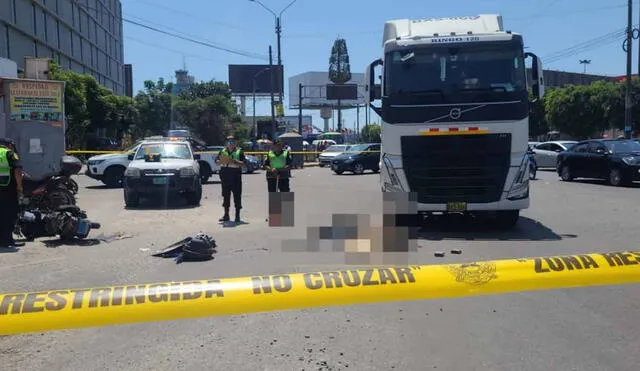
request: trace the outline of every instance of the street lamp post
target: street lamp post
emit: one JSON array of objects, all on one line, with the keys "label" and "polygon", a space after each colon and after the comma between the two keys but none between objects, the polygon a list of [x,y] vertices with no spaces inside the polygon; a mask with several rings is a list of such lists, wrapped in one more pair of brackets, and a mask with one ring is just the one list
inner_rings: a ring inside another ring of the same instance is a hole
[{"label": "street lamp post", "polygon": [[[298,0],[293,0],[278,13],[275,12],[265,5],[259,0],[250,0],[248,1],[256,3],[262,7],[274,16],[275,20],[275,30],[277,38],[277,65],[282,72],[281,46],[281,33],[282,29],[281,24],[281,18],[283,13],[294,4]],[[283,105],[283,93],[281,90],[279,93],[279,103]],[[283,89],[284,85],[283,78],[284,74],[281,72],[281,79],[280,84]]]}]

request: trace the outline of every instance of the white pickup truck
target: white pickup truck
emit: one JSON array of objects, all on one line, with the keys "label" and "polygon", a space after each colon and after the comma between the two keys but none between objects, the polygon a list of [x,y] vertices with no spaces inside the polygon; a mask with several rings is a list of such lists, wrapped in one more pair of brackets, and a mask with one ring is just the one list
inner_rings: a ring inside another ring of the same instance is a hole
[{"label": "white pickup truck", "polygon": [[[129,164],[128,156],[136,152],[141,144],[145,142],[168,139],[160,136],[158,137],[149,137],[139,141],[121,153],[113,153],[94,156],[88,159],[85,175],[102,182],[108,187],[113,188],[121,187],[125,170]],[[206,183],[218,168],[215,162],[216,155],[212,154],[202,153],[199,159],[201,182]],[[200,149],[194,148],[198,153]]]}]

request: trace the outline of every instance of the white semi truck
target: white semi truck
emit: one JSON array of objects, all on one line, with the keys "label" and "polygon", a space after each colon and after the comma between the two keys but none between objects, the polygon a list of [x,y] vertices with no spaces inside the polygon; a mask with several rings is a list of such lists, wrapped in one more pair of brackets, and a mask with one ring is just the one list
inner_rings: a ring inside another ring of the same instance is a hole
[{"label": "white semi truck", "polygon": [[[385,23],[383,41],[383,58],[370,63],[366,72],[366,101],[382,119],[381,167],[381,186],[383,192],[409,192],[416,193],[419,213],[430,215],[453,213],[495,217],[498,225],[507,228],[515,226],[521,210],[529,207],[529,183],[527,150],[530,104],[529,87],[534,101],[544,95],[542,63],[536,55],[524,52],[523,36],[503,29],[502,16],[494,14],[467,17],[409,20],[393,20]],[[525,58],[532,58],[531,74],[528,79]],[[379,105],[372,104],[377,100],[381,101]]]}]

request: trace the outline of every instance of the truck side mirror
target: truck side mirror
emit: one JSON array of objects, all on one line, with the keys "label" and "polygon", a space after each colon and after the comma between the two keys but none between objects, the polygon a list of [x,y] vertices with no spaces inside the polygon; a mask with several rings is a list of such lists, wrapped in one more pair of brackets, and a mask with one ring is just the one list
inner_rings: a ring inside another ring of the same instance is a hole
[{"label": "truck side mirror", "polygon": [[130,162],[131,161],[134,159],[134,154],[128,154],[127,158]]},{"label": "truck side mirror", "polygon": [[193,154],[194,160],[199,160],[201,159],[201,155],[199,154],[195,154],[194,155]]},{"label": "truck side mirror", "polygon": [[365,72],[365,97],[366,103],[371,103],[376,100],[381,98],[381,85],[375,83],[375,68],[380,65],[383,65],[383,59],[379,59],[369,64]]},{"label": "truck side mirror", "polygon": [[544,85],[544,76],[542,62],[539,57],[532,53],[525,53],[525,58],[530,57],[532,58],[532,66],[531,70],[532,82],[532,91],[534,98],[534,102],[544,97],[545,92]]}]

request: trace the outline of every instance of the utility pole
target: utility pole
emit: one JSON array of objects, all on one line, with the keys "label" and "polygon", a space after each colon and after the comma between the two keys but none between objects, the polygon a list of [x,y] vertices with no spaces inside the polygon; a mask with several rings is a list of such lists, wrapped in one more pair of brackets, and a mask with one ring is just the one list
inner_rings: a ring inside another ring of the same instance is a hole
[{"label": "utility pole", "polygon": [[274,91],[275,87],[273,63],[272,48],[270,44],[269,49],[269,60],[271,83],[271,92],[270,96],[271,100],[271,130],[273,134],[271,139],[275,139],[276,128],[275,111]]},{"label": "utility pole", "polygon": [[303,87],[302,83],[299,83],[298,91],[299,93],[298,106],[299,104],[298,115],[298,134],[302,136],[302,124],[303,116],[302,112],[303,94]]},{"label": "utility pole", "polygon": [[625,104],[625,119],[624,124],[625,128],[625,136],[630,139],[632,126],[632,103],[631,99],[632,81],[631,82],[632,74],[632,60],[633,24],[632,26],[633,18],[633,0],[628,0],[628,19],[626,37],[626,81]]}]

